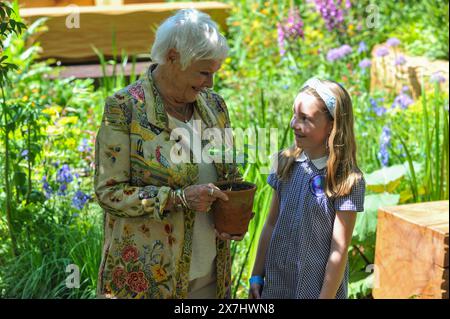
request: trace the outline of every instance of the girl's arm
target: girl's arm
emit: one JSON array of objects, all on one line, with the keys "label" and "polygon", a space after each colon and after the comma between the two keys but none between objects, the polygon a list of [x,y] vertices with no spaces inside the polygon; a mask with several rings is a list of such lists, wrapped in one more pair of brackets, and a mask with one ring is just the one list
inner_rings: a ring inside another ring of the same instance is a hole
[{"label": "girl's arm", "polygon": [[348,248],[351,242],[354,227],[357,216],[355,212],[349,211],[338,211],[334,222],[330,253],[326,269],[325,276],[319,299],[328,299],[335,298],[338,288],[342,282],[347,261],[348,252]]},{"label": "girl's arm", "polygon": [[[268,217],[263,228],[259,241],[257,253],[253,269],[252,276],[260,276],[264,277],[264,266],[266,255],[267,249],[271,239],[273,230],[277,221],[279,213],[279,200],[277,192],[274,189],[273,193],[271,205]],[[251,299],[259,299],[262,291],[262,285],[255,283],[250,286],[249,297]]]}]

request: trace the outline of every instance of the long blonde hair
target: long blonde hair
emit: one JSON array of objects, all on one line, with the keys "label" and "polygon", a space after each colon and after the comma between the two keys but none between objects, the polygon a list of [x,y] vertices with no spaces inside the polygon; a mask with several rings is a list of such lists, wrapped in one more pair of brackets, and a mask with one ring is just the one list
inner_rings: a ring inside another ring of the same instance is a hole
[{"label": "long blonde hair", "polygon": [[[326,80],[320,80],[333,94],[336,98],[336,103],[334,119],[328,111],[324,102],[315,90],[309,87],[302,89],[299,93],[303,92],[312,95],[317,98],[324,112],[328,113],[330,121],[333,121],[333,127],[328,139],[329,156],[327,162],[325,190],[327,196],[332,197],[344,196],[349,194],[354,184],[362,178],[362,174],[357,165],[356,154],[356,143],[354,135],[354,121],[352,107],[352,102],[349,94],[343,87],[334,81]],[[278,153],[278,160],[277,174],[280,180],[287,180],[291,175],[293,164],[300,155],[302,149],[294,145]]]}]

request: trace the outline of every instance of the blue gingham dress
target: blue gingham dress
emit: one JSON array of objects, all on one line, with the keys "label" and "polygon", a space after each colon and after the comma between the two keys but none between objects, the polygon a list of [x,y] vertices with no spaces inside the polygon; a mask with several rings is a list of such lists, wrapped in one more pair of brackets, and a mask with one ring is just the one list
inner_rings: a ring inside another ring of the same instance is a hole
[{"label": "blue gingham dress", "polygon": [[[364,210],[365,182],[363,178],[353,187],[350,195],[330,200],[324,192],[325,172],[326,168],[318,169],[303,152],[301,157],[294,163],[291,178],[287,181],[280,181],[272,171],[268,178],[268,183],[277,191],[279,198],[279,216],[272,235],[266,256],[265,267],[265,283],[261,298],[314,299],[319,297],[325,275],[325,271],[329,256],[335,216],[336,211],[354,211],[359,212]],[[347,262],[344,277],[335,297],[342,299],[347,298],[347,289],[349,272],[348,261]]]}]

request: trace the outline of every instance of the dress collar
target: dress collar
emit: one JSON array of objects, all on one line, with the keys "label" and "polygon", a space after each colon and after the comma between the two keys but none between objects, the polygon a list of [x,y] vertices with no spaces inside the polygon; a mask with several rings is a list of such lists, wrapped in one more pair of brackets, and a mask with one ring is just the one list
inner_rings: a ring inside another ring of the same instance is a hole
[{"label": "dress collar", "polygon": [[308,160],[310,160],[315,167],[320,170],[326,167],[327,165],[328,155],[325,156],[317,159],[311,160],[309,158],[305,152],[303,150],[300,155],[296,160],[298,162],[304,162]]}]

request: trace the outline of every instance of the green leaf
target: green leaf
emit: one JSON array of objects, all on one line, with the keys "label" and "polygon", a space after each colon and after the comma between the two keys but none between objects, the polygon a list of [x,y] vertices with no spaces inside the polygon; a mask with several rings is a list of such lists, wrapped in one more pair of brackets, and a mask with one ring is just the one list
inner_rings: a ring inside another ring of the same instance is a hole
[{"label": "green leaf", "polygon": [[364,243],[369,237],[374,235],[376,231],[377,221],[377,213],[379,208],[385,206],[390,206],[397,205],[400,199],[400,195],[394,194],[383,193],[379,194],[369,195],[365,196],[364,206],[365,208],[363,213],[358,213],[356,222],[353,234],[354,241],[360,243]]},{"label": "green leaf", "polygon": [[348,288],[349,290],[348,294],[350,299],[358,299],[369,296],[371,293],[374,282],[374,274],[367,272],[361,271],[354,274],[354,278],[350,278],[350,282]]},{"label": "green leaf", "polygon": [[1,34],[5,34],[5,32],[7,28],[8,24],[6,22],[2,22],[0,25],[0,32]]},{"label": "green leaf", "polygon": [[[367,188],[372,191],[379,193],[386,192],[393,192],[399,185],[401,181],[409,172],[408,163],[405,163],[383,168],[373,172],[365,175],[365,179],[367,184]],[[415,171],[420,170],[420,164],[416,162],[413,163]]]},{"label": "green leaf", "polygon": [[27,177],[25,173],[20,171],[16,171],[15,173],[14,171],[14,181],[17,186],[22,186],[26,184],[26,181]]}]

